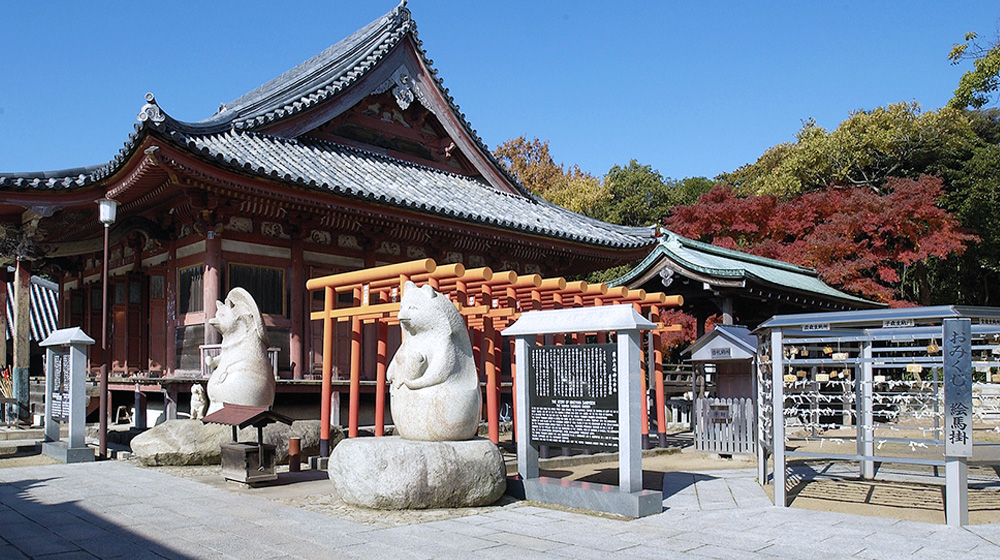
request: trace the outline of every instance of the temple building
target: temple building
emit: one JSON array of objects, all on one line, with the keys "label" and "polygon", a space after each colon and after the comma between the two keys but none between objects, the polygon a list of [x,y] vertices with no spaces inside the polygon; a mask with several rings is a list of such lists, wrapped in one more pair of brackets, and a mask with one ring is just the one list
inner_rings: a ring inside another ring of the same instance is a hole
[{"label": "temple building", "polygon": [[710,317],[718,315],[720,324],[756,327],[774,315],[810,312],[878,308],[884,305],[839,291],[823,282],[816,270],[692,240],[668,231],[663,231],[658,243],[638,265],[612,283],[634,289],[642,288],[651,291],[664,291],[682,296],[685,302],[684,311],[697,319],[697,336],[705,335],[705,322]]},{"label": "temple building", "polygon": [[[42,273],[60,283],[59,326],[81,326],[99,342],[101,334],[103,233],[95,200],[107,197],[118,203],[117,219],[110,227],[109,361],[114,390],[168,391],[165,383],[202,377],[199,347],[219,342],[216,332],[206,324],[229,289],[241,285],[253,294],[264,316],[284,390],[315,375],[322,361],[319,327],[308,314],[323,305],[304,290],[306,279],[343,271],[428,257],[437,261],[552,276],[577,274],[640,260],[656,242],[653,230],[610,225],[571,212],[533,196],[500,166],[462,114],[424,52],[411,13],[402,4],[335,45],[196,122],[177,121],[148,93],[134,131],[121,151],[108,163],[70,170],[0,174],[0,260],[18,265],[17,275]],[[106,362],[99,343],[89,349],[92,369]],[[173,384],[169,392],[186,392],[191,384]],[[349,343],[346,331],[336,348]]]}]

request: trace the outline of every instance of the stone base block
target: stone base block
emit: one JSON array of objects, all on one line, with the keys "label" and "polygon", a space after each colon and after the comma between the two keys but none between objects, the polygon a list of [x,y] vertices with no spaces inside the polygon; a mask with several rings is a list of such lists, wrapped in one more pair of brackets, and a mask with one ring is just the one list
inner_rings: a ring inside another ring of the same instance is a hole
[{"label": "stone base block", "polygon": [[328,474],[338,495],[348,504],[376,509],[415,509],[472,507],[492,504],[502,496],[506,487],[505,466],[499,449],[487,438],[453,442],[431,442],[406,440],[399,437],[345,439],[335,447],[329,459]]},{"label": "stone base block", "polygon": [[44,442],[42,445],[42,452],[46,455],[54,458],[65,463],[90,462],[95,461],[95,449],[88,447],[70,447],[68,442],[60,441],[58,442]]},{"label": "stone base block", "polygon": [[320,456],[311,456],[307,459],[311,470],[327,470],[329,458]]},{"label": "stone base block", "polygon": [[619,486],[575,481],[545,477],[534,479],[511,479],[508,483],[507,493],[518,498],[591,510],[637,518],[662,512],[663,493],[644,489],[637,492],[622,492]]}]

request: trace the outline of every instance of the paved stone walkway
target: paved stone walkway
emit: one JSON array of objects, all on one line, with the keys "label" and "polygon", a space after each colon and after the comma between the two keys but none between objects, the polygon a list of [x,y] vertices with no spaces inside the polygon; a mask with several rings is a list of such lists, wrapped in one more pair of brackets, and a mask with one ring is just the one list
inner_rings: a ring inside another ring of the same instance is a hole
[{"label": "paved stone walkway", "polygon": [[750,486],[753,472],[672,473],[666,477],[665,512],[639,520],[623,521],[529,506],[514,506],[459,518],[384,529],[350,522],[118,462],[0,469],[0,558],[90,559],[95,558],[251,559],[380,558],[665,558],[681,553],[690,558],[948,558],[1000,558],[1000,524],[971,526],[963,529],[905,521],[772,507],[761,491]]}]

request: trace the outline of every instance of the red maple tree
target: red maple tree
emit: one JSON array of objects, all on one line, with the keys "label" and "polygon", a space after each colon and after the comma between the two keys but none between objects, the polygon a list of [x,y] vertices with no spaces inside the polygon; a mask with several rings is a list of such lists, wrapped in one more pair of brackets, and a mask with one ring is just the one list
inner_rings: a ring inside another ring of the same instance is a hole
[{"label": "red maple tree", "polygon": [[[784,200],[771,196],[737,196],[733,187],[720,184],[704,195],[694,205],[675,208],[665,224],[668,229],[683,236],[750,253],[817,269],[822,279],[831,285],[864,297],[898,306],[929,303],[925,263],[929,258],[945,258],[963,253],[967,244],[978,241],[977,237],[961,229],[955,216],[934,204],[944,193],[941,178],[923,175],[915,179],[889,178],[881,195],[867,188],[833,186]],[[917,301],[908,301],[901,288],[906,275],[912,275]]]}]

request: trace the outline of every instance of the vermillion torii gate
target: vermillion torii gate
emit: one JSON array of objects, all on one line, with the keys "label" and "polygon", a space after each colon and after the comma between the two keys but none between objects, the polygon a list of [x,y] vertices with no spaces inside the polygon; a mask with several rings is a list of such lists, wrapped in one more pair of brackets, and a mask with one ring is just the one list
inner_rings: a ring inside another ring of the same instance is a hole
[{"label": "vermillion torii gate", "polygon": [[[305,286],[311,291],[324,290],[324,311],[311,313],[311,320],[323,320],[323,370],[321,416],[321,456],[329,456],[334,336],[334,322],[350,321],[351,329],[348,437],[357,437],[360,399],[363,324],[377,324],[375,415],[375,436],[383,435],[388,357],[388,326],[398,324],[399,301],[405,281],[429,285],[452,300],[466,321],[478,352],[477,361],[480,377],[486,381],[486,409],[490,439],[496,444],[499,439],[500,364],[502,356],[500,331],[518,318],[522,311],[622,304],[632,305],[641,314],[645,308],[656,319],[661,308],[683,305],[682,297],[609,286],[603,283],[589,284],[583,281],[568,282],[562,277],[542,279],[538,274],[520,275],[512,271],[493,272],[489,267],[466,270],[462,264],[437,265],[433,259],[423,259],[310,279]],[[663,381],[659,336],[654,336],[652,347],[655,376],[659,431],[665,426]],[[351,293],[354,301],[350,307],[336,308],[337,293]],[[648,437],[647,407],[643,406],[643,435]],[[677,325],[660,325],[657,332],[680,329]],[[587,333],[570,333],[575,340]]]}]

